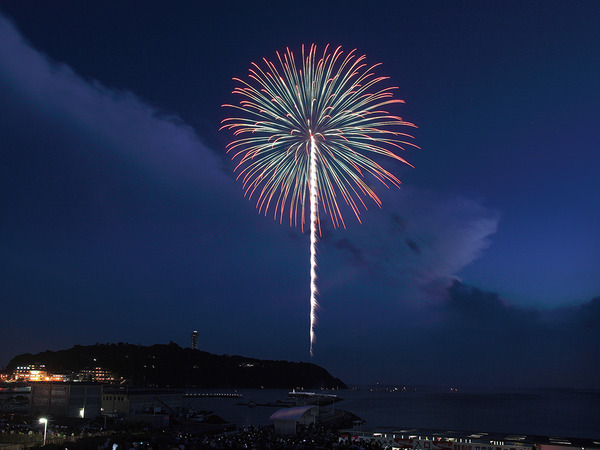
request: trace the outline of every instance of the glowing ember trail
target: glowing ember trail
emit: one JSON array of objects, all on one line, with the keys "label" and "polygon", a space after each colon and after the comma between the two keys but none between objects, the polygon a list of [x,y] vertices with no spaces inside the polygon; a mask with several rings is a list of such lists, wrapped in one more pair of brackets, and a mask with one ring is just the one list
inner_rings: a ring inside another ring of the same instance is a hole
[{"label": "glowing ember trail", "polygon": [[310,353],[313,354],[317,308],[316,263],[317,234],[320,230],[319,202],[325,215],[329,216],[334,228],[345,225],[338,200],[342,199],[359,220],[360,205],[366,209],[364,198],[369,197],[380,207],[381,201],[370,185],[375,179],[387,186],[400,186],[400,180],[376,161],[384,156],[411,165],[397,154],[406,145],[417,147],[406,140],[413,137],[400,130],[415,125],[387,112],[388,107],[405,102],[393,98],[394,87],[379,87],[388,78],[375,76],[374,72],[378,65],[367,66],[364,55],[357,56],[354,49],[345,55],[339,46],[331,53],[327,45],[319,57],[314,44],[307,53],[302,45],[302,64],[297,64],[292,51],[287,48],[284,54],[277,53],[278,65],[264,58],[261,65],[252,62],[247,81],[233,78],[240,85],[232,92],[243,97],[238,105],[222,105],[239,111],[241,116],[223,119],[221,128],[232,131],[235,139],[227,145],[227,152],[233,152],[233,160],[239,160],[235,169],[242,182],[245,195],[256,198],[256,206],[261,213],[273,208],[275,218],[281,222],[288,211],[290,226],[300,224],[304,230],[307,203],[309,208],[310,232]]},{"label": "glowing ember trail", "polygon": [[311,275],[310,294],[310,355],[313,356],[313,347],[315,339],[316,310],[318,307],[318,303],[316,299],[317,292],[316,279],[316,261],[317,221],[318,214],[317,211],[318,202],[317,189],[317,177],[316,146],[314,137],[311,133],[310,144],[310,199],[311,229],[310,266],[310,277]]}]

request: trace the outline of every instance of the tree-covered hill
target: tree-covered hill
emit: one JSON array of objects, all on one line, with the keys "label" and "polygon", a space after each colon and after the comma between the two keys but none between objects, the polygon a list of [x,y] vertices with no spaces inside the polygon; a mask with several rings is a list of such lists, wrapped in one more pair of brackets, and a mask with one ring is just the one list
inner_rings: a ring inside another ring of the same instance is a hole
[{"label": "tree-covered hill", "polygon": [[292,388],[297,387],[312,388],[327,387],[325,388],[346,387],[340,379],[332,377],[325,369],[312,363],[262,360],[240,356],[218,355],[189,348],[183,348],[174,343],[145,346],[119,343],[117,344],[98,344],[89,346],[75,345],[72,349],[57,351],[47,351],[36,354],[24,354],[14,357],[7,366],[7,371],[13,371],[16,367],[32,364],[44,364],[49,372],[71,371],[76,372],[85,368],[100,367],[110,370],[134,385],[141,386],[157,386],[222,388],[226,387],[247,388],[263,387],[268,388]]}]

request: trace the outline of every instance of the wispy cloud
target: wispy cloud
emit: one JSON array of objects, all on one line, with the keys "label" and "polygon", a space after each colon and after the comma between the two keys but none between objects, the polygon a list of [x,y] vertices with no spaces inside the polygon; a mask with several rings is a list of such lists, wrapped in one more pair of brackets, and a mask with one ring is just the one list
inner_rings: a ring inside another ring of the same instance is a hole
[{"label": "wispy cloud", "polygon": [[15,102],[38,117],[52,118],[52,125],[79,140],[81,153],[114,152],[126,163],[132,160],[146,169],[149,174],[159,178],[168,177],[168,184],[175,185],[182,182],[193,183],[197,188],[217,183],[222,185],[224,177],[220,174],[219,160],[208,149],[201,145],[194,131],[174,115],[168,116],[138,98],[130,92],[110,88],[95,80],[86,80],[77,74],[66,64],[54,62],[30,46],[11,23],[0,16],[0,69],[2,73],[2,87]]},{"label": "wispy cloud", "polygon": [[366,212],[362,218],[363,225],[328,234],[325,239],[325,246],[329,241],[355,267],[356,271],[400,288],[405,295],[410,291],[413,297],[423,297],[427,292],[445,295],[444,291],[460,270],[477,259],[490,244],[491,237],[497,230],[500,214],[471,199],[447,196],[430,192],[423,192],[410,187],[397,191],[382,191],[384,209]]}]

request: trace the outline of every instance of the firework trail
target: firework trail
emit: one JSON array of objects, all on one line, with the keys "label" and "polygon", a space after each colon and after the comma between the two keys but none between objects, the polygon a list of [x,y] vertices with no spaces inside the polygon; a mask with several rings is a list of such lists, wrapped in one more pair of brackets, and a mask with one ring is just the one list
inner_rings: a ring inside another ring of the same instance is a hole
[{"label": "firework trail", "polygon": [[345,226],[338,200],[342,199],[359,221],[360,205],[367,210],[364,198],[369,197],[380,207],[381,201],[367,182],[374,177],[386,186],[400,186],[400,180],[371,157],[378,155],[386,156],[411,165],[397,154],[407,145],[417,147],[408,141],[412,136],[403,132],[404,127],[415,125],[387,112],[388,106],[405,102],[393,98],[392,92],[397,87],[379,87],[387,77],[376,76],[373,71],[379,64],[370,66],[365,63],[365,55],[357,56],[354,49],[345,55],[340,46],[330,53],[328,45],[318,57],[315,44],[308,51],[302,46],[301,63],[297,64],[292,51],[287,48],[284,54],[277,53],[277,64],[263,58],[263,66],[252,62],[247,81],[234,77],[239,86],[232,92],[243,97],[238,105],[222,105],[239,111],[240,116],[223,119],[221,128],[232,131],[235,139],[227,145],[227,152],[233,152],[233,160],[238,160],[235,170],[242,182],[245,196],[255,199],[260,214],[273,208],[275,217],[282,221],[287,212],[291,226],[299,224],[304,230],[306,209],[308,203],[311,239],[310,254],[310,354],[313,355],[317,304],[316,269],[316,247],[320,226],[319,205],[330,218],[334,227]]},{"label": "firework trail", "polygon": [[317,184],[317,173],[316,146],[314,136],[310,136],[310,179],[309,183],[310,191],[310,231],[311,229],[310,240],[311,243],[310,248],[310,353],[313,357],[313,346],[315,338],[316,311],[318,307],[318,303],[316,299],[317,294],[316,275],[316,263],[317,265],[316,253],[318,205]]}]

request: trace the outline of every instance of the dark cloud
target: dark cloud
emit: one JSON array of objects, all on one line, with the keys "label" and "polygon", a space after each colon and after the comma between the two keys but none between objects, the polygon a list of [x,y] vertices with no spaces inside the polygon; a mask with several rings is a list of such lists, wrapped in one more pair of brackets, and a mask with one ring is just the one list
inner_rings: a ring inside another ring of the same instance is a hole
[{"label": "dark cloud", "polygon": [[[361,365],[357,369],[357,376],[370,377],[384,383],[401,383],[421,385],[474,386],[485,387],[529,387],[540,386],[592,388],[600,384],[600,363],[597,357],[600,351],[600,329],[597,325],[597,298],[584,304],[561,309],[545,310],[519,307],[495,293],[455,281],[443,291],[436,302],[391,305],[380,298],[381,288],[364,293],[367,299],[360,320],[353,320],[347,317],[342,302],[335,310],[323,312],[322,346],[327,351],[329,367],[334,370],[360,354]],[[348,293],[356,289],[356,284],[347,287]],[[402,297],[401,291],[395,295]]]},{"label": "dark cloud", "polygon": [[367,267],[366,260],[364,253],[362,249],[355,245],[348,239],[345,238],[334,241],[334,246],[342,251],[346,254],[349,261],[353,264],[357,266],[363,267]]},{"label": "dark cloud", "polygon": [[[515,306],[501,299],[497,294],[468,286],[456,281],[448,290],[448,297],[440,312],[440,329],[449,334],[446,338],[460,349],[460,358],[467,366],[480,361],[488,370],[490,378],[500,383],[502,379],[509,385],[533,385],[537,384],[559,386],[568,380],[576,381],[582,386],[593,386],[600,381],[599,371],[600,364],[595,356],[600,338],[600,327],[586,331],[582,324],[594,319],[594,310],[597,305],[597,298],[581,306],[545,311]],[[494,372],[502,377],[494,377]]]},{"label": "dark cloud", "polygon": [[526,320],[530,315],[525,311],[504,303],[496,293],[483,291],[477,288],[466,285],[458,281],[454,281],[452,285],[448,288],[448,300],[445,306],[450,312],[454,314],[457,320],[462,321],[476,322],[484,326],[493,323],[502,323],[507,325],[510,323],[515,323]]},{"label": "dark cloud", "polygon": [[420,249],[418,245],[414,240],[410,239],[405,239],[405,242],[410,249],[415,253],[418,254],[420,253]]},{"label": "dark cloud", "polygon": [[578,308],[577,313],[577,319],[581,322],[583,326],[595,330],[600,330],[600,297],[596,297],[588,303],[582,305]]}]

